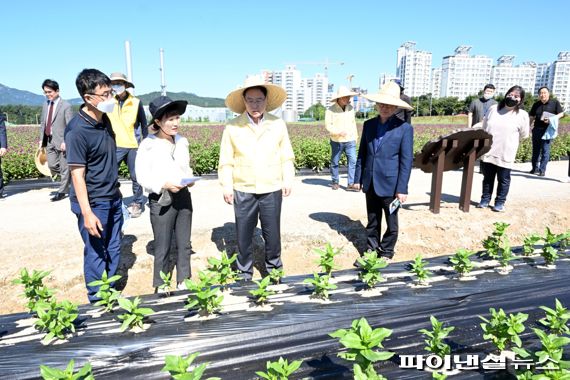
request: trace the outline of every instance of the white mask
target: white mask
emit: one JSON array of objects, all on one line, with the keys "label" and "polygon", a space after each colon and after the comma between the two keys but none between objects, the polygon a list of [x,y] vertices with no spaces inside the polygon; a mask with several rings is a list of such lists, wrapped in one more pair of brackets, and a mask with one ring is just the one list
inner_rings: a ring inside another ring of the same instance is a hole
[{"label": "white mask", "polygon": [[111,86],[116,95],[122,94],[125,90],[125,86],[123,85],[113,85]]},{"label": "white mask", "polygon": [[100,112],[105,113],[112,113],[114,109],[115,103],[114,99],[112,98],[109,99],[98,103],[96,107]]},{"label": "white mask", "polygon": [[484,99],[488,100],[493,98],[494,96],[494,94],[485,94],[483,95]]}]

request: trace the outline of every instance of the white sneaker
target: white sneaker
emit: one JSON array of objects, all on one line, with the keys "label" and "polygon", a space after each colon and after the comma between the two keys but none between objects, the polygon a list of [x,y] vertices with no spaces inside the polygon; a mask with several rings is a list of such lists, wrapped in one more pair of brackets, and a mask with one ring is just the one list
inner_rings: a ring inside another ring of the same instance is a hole
[{"label": "white sneaker", "polygon": [[140,217],[142,212],[141,207],[141,206],[135,203],[132,203],[128,208],[130,215],[131,218],[136,218]]},{"label": "white sneaker", "polygon": [[177,284],[177,290],[187,290],[187,288],[185,282],[181,282]]}]

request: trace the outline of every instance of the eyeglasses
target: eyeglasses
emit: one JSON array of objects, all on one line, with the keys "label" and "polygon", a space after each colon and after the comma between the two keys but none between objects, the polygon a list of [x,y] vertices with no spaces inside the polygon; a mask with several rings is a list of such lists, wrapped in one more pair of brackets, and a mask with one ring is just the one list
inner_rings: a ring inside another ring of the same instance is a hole
[{"label": "eyeglasses", "polygon": [[87,93],[90,95],[99,96],[106,99],[114,95],[114,91],[112,89],[101,94],[91,93]]},{"label": "eyeglasses", "polygon": [[266,102],[266,98],[256,98],[258,99],[245,98],[245,102],[250,105],[260,105]]}]

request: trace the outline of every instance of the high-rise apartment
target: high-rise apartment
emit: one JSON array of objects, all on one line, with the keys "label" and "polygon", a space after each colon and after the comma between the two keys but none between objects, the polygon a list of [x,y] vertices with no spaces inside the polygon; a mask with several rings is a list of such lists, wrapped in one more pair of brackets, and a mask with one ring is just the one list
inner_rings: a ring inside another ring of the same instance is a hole
[{"label": "high-rise apartment", "polygon": [[551,63],[541,63],[537,65],[535,84],[533,95],[538,95],[538,91],[540,88],[545,86],[551,88]]},{"label": "high-rise apartment", "polygon": [[559,52],[556,62],[555,60],[551,66],[552,80],[550,87],[552,94],[554,94],[561,104],[565,111],[570,111],[570,51]]},{"label": "high-rise apartment", "polygon": [[438,98],[440,97],[441,85],[441,81],[442,71],[441,67],[437,68],[433,68],[431,72],[431,81],[430,94],[431,92],[433,98]]},{"label": "high-rise apartment", "polygon": [[430,80],[432,56],[431,52],[416,50],[416,42],[408,41],[401,45],[397,52],[397,58],[396,75],[401,81],[403,86],[406,90],[406,94],[411,97],[421,96],[430,92]]},{"label": "high-rise apartment", "polygon": [[508,89],[515,85],[521,86],[525,91],[530,93],[534,90],[536,78],[537,65],[533,62],[526,62],[515,67],[513,64],[515,57],[514,55],[503,55],[497,59],[497,64],[492,69],[490,82],[495,86],[497,94],[504,95]]},{"label": "high-rise apartment", "polygon": [[490,81],[492,62],[492,58],[482,55],[476,55],[472,56],[469,54],[471,47],[463,45],[456,48],[454,55],[443,57],[442,68],[440,97],[455,97],[463,99],[470,95],[475,95]]}]

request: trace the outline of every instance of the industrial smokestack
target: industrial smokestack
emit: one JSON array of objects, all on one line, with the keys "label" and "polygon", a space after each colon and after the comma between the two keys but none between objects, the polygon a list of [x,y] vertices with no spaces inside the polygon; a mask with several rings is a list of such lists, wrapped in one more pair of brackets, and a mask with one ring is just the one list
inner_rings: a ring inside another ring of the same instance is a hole
[{"label": "industrial smokestack", "polygon": [[160,63],[161,83],[161,94],[162,96],[166,96],[166,88],[164,70],[164,49],[162,48],[161,47],[159,51],[160,53]]},{"label": "industrial smokestack", "polygon": [[[132,72],[131,50],[130,41],[126,40],[125,43],[125,48],[126,64],[127,78],[129,82],[133,83]],[[134,94],[134,89],[130,88],[129,91],[132,94]]]}]

